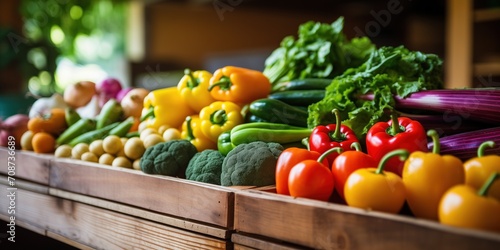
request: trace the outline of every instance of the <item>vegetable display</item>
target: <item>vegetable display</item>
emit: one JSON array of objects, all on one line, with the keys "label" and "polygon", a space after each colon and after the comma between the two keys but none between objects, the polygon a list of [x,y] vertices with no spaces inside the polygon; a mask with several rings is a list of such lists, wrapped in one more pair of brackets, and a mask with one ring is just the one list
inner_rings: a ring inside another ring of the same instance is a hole
[{"label": "vegetable display", "polygon": [[444,89],[442,77],[443,61],[436,55],[410,50],[401,45],[376,47],[367,37],[358,37],[348,40],[343,32],[344,18],[340,17],[332,23],[306,22],[299,27],[297,38],[285,37],[278,48],[269,55],[262,71],[231,65],[218,68],[214,71],[186,69],[176,85],[152,90],[123,85],[116,79],[108,76],[96,84],[90,81],[81,81],[70,85],[60,94],[38,100],[27,115],[17,115],[0,122],[0,145],[12,147],[14,138],[16,149],[110,166],[136,170],[149,175],[162,175],[215,185],[237,188],[267,187],[277,194],[361,208],[360,213],[375,211],[407,215],[448,225],[499,232],[500,186],[498,174],[500,170],[500,87]]},{"label": "vegetable display", "polygon": [[[335,108],[339,109],[343,118],[343,124],[349,126],[360,139],[364,138],[371,126],[377,122],[389,120],[389,115],[385,112],[386,108],[395,109],[395,95],[406,97],[413,93],[423,90],[438,89],[443,89],[442,72],[442,61],[437,55],[424,53],[417,51],[411,51],[403,46],[395,47],[385,46],[372,51],[369,58],[359,67],[347,69],[343,74],[334,78],[332,82],[326,89],[325,98],[320,101],[309,106],[308,127],[314,127],[320,124],[328,124],[336,121],[331,112]],[[373,100],[368,101],[357,97],[369,93],[374,95]]]}]

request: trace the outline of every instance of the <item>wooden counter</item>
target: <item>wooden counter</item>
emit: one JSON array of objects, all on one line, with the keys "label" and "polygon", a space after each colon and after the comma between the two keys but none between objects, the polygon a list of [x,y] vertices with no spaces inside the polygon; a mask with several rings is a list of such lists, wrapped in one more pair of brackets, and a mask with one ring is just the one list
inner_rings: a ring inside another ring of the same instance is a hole
[{"label": "wooden counter", "polygon": [[[8,173],[5,166],[0,171],[0,218],[8,222],[9,188],[16,187],[16,225],[80,248],[109,249],[368,249],[500,249],[500,234],[445,226],[433,221],[418,219],[410,216],[396,215],[353,208],[339,204],[296,198],[275,194],[273,187],[252,188],[248,187],[224,187],[165,176],[148,175],[136,170],[114,167],[16,150],[16,162],[15,185],[8,183]],[[8,151],[0,147],[0,159],[7,159]]]}]

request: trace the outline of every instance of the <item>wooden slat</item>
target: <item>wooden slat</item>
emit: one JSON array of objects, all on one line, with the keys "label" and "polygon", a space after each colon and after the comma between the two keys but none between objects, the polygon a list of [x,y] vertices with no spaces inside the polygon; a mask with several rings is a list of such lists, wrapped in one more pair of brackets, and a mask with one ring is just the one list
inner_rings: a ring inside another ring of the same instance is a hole
[{"label": "wooden slat", "polygon": [[211,224],[231,229],[233,220],[234,190],[218,186],[171,177],[164,176],[148,175],[136,170],[108,166],[80,161],[64,159],[57,159],[51,163],[50,174],[50,186],[59,189],[81,194],[100,198],[135,206],[149,210],[187,219]]},{"label": "wooden slat", "polygon": [[235,231],[264,236],[317,249],[494,249],[500,245],[500,235],[481,231],[449,227],[438,223],[404,216],[357,209],[343,205],[305,199],[295,199],[291,197],[259,191],[246,190],[237,192],[235,198]]},{"label": "wooden slat", "polygon": [[17,179],[14,181],[14,185],[10,185],[9,182],[8,176],[0,175],[0,184],[12,187],[18,188],[35,192],[40,193],[48,194],[49,192],[49,187],[47,186],[31,182],[21,179]]},{"label": "wooden slat", "polygon": [[52,188],[50,188],[50,195],[90,205],[125,214],[132,216],[141,218],[167,225],[176,227],[222,239],[229,239],[231,233],[226,229],[217,227],[209,226],[205,224],[196,223],[189,221],[167,216],[135,207],[114,202],[91,197],[83,195]]},{"label": "wooden slat", "polygon": [[473,46],[473,13],[472,9],[473,5],[473,0],[462,0],[458,1],[454,0],[447,0],[446,33],[445,74],[445,86],[448,88],[472,87],[473,71],[472,62]]},{"label": "wooden slat", "polygon": [[491,8],[489,9],[478,9],[474,11],[474,21],[477,22],[484,22],[489,21],[500,20],[500,8]]},{"label": "wooden slat", "polygon": [[[15,151],[14,160],[16,168],[15,169],[15,175],[12,177],[19,178],[28,180],[42,184],[48,184],[49,180],[49,161],[53,158],[51,155],[41,154],[37,154],[33,152],[17,150]],[[0,159],[2,159],[4,165],[0,169],[0,173],[8,175],[7,162],[8,157],[10,157],[8,149],[4,147],[0,147]]]},{"label": "wooden slat", "polygon": [[[17,205],[16,210],[16,218],[45,229],[50,232],[87,246],[98,249],[173,249],[225,249],[228,243],[226,241],[175,228],[154,222],[76,202],[19,189],[16,194]],[[0,198],[0,213],[7,211],[8,201]],[[6,186],[0,184],[0,190],[1,197],[6,197]]]},{"label": "wooden slat", "polygon": [[308,248],[301,246],[292,246],[291,244],[283,243],[279,243],[275,241],[277,240],[264,239],[261,237],[254,237],[237,233],[233,233],[231,239],[234,244],[234,249],[237,250],[256,249],[279,250],[299,250],[299,249],[303,250]]}]

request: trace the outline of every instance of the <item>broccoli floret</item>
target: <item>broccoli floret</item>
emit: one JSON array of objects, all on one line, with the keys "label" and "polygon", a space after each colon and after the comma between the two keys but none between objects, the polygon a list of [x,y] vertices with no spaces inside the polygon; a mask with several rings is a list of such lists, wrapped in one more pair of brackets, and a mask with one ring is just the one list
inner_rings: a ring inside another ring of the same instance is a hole
[{"label": "broccoli floret", "polygon": [[217,150],[207,149],[200,152],[196,153],[190,161],[187,167],[186,172],[186,179],[196,181],[213,184],[220,185],[221,174],[222,164],[225,157]]},{"label": "broccoli floret", "polygon": [[143,172],[149,174],[155,174],[185,178],[185,171],[192,157],[198,152],[195,146],[187,140],[179,139],[160,143],[148,148],[144,153],[140,161],[140,167]]},{"label": "broccoli floret", "polygon": [[225,156],[222,166],[221,181],[221,186],[233,186],[237,185],[248,186],[260,186],[273,185],[275,182],[275,171],[278,157],[284,149],[282,145],[278,143],[272,142],[256,141],[238,145]]}]

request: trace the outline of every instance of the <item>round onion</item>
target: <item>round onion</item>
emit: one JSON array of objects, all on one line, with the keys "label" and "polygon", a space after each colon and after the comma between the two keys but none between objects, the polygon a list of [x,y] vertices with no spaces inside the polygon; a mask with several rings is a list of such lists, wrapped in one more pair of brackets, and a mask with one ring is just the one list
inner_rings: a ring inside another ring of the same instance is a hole
[{"label": "round onion", "polygon": [[150,92],[146,89],[142,88],[134,88],[127,93],[121,101],[121,105],[123,109],[125,117],[134,116],[132,117],[140,118],[142,112],[144,99],[148,94]]},{"label": "round onion", "polygon": [[63,95],[64,100],[71,108],[77,108],[82,107],[89,103],[92,98],[97,92],[95,83],[90,81],[80,81],[65,88]]},{"label": "round onion", "polygon": [[113,98],[117,99],[116,98],[117,94],[122,90],[122,86],[118,79],[114,78],[107,78],[97,84],[96,89],[97,87],[97,92],[100,98],[99,99],[99,104],[101,107],[109,100]]},{"label": "round onion", "polygon": [[1,122],[0,127],[0,146],[7,147],[9,140],[9,136],[13,136],[15,144],[16,150],[21,148],[20,144],[23,133],[27,131],[28,129],[27,125],[29,120],[29,116],[24,114],[17,114],[7,118],[5,121]]}]

